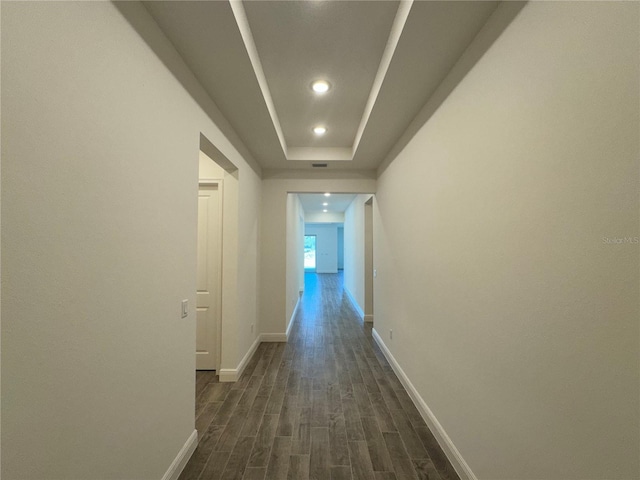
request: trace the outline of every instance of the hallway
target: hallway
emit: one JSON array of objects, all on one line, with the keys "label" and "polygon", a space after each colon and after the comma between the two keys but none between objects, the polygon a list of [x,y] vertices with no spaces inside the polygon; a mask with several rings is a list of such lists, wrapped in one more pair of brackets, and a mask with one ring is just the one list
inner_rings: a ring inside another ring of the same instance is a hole
[{"label": "hallway", "polygon": [[335,479],[390,480],[454,480],[458,478],[371,335],[371,325],[362,324],[343,290],[341,274],[307,274],[305,278],[305,292],[288,343],[261,343],[239,382],[219,383],[216,376],[208,372],[197,372],[196,393],[196,427],[199,433],[199,444],[179,480]]}]

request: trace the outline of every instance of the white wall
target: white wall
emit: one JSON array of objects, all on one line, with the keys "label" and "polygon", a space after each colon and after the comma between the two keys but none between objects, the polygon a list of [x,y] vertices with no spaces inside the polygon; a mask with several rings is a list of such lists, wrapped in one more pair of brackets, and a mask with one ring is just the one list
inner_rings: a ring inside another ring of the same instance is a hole
[{"label": "white wall", "polygon": [[344,287],[359,306],[361,312],[364,313],[365,307],[365,282],[364,278],[365,260],[365,220],[364,203],[372,196],[369,194],[363,194],[355,197],[345,212],[344,235]]},{"label": "white wall", "polygon": [[305,235],[316,235],[316,273],[337,273],[338,269],[338,235],[337,231],[338,227],[336,224],[311,224],[307,223],[305,226]]},{"label": "white wall", "polygon": [[287,297],[290,301],[286,304],[286,316],[287,320],[286,329],[288,333],[293,318],[293,314],[300,297],[300,292],[304,290],[304,225],[305,213],[299,198],[297,194],[287,194],[287,234],[286,238],[287,246],[286,258],[287,264],[286,279]]},{"label": "white wall", "polygon": [[[260,222],[261,178],[247,167],[239,171],[238,193],[237,256],[237,310],[235,326],[223,323],[223,338],[226,342],[227,337],[224,331],[225,326],[229,329],[235,327],[234,331],[237,336],[235,343],[223,345],[222,354],[223,368],[227,367],[236,369],[251,347],[258,334],[262,318],[259,306],[259,282],[260,250]],[[225,261],[223,257],[223,273],[227,271],[224,267]],[[252,323],[254,327],[254,333],[250,333]]]},{"label": "white wall", "polygon": [[344,212],[306,212],[306,223],[344,223]]},{"label": "white wall", "polygon": [[[238,282],[250,298],[255,298],[257,282],[260,179],[176,78],[196,82],[140,3],[120,6],[131,14],[127,21],[112,2],[35,3],[2,2],[2,478],[63,479],[160,479],[194,430],[194,383],[196,235],[199,136],[202,131],[239,169],[239,242]],[[256,302],[246,301],[237,307],[234,361],[243,357],[242,348],[252,340],[242,331],[245,323],[256,320]],[[157,41],[153,52],[128,21],[133,20]],[[180,300],[189,299],[193,312],[185,319],[180,319]],[[209,103],[207,113],[216,109]]]},{"label": "white wall", "polygon": [[479,480],[543,479],[547,480],[640,478],[638,244],[607,244],[603,237],[639,237],[638,173],[639,169],[639,3],[530,2],[380,177],[375,207],[375,328]]},{"label": "white wall", "polygon": [[287,271],[286,254],[287,246],[286,235],[287,197],[288,193],[317,193],[321,192],[348,193],[371,192],[375,191],[376,181],[368,176],[352,174],[353,178],[264,178],[262,184],[262,208],[260,245],[261,245],[260,291],[261,333],[284,334],[290,318],[287,314],[287,309],[297,301],[297,293],[292,290],[287,292]]},{"label": "white wall", "polygon": [[224,182],[225,176],[229,175],[222,167],[206,154],[200,150],[199,155],[199,180],[223,180]]}]

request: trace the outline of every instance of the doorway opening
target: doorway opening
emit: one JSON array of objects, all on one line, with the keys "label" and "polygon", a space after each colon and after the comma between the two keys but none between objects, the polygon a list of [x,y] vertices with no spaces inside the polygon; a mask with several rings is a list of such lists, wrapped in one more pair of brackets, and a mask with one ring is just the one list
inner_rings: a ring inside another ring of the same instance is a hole
[{"label": "doorway opening", "polygon": [[221,253],[222,235],[222,180],[200,180],[198,198],[197,255],[196,326],[196,370],[218,370],[220,351],[221,282],[221,271],[222,257]]},{"label": "doorway opening", "polygon": [[304,268],[305,272],[315,272],[317,267],[317,235],[304,235]]},{"label": "doorway opening", "polygon": [[223,368],[223,348],[225,336],[232,335],[235,322],[235,311],[231,306],[237,294],[236,267],[238,256],[237,247],[238,235],[237,226],[238,184],[238,168],[201,133],[198,172],[197,235],[197,241],[195,331],[196,335],[194,349],[196,370],[208,371],[205,378],[219,374]]},{"label": "doorway opening", "polygon": [[288,192],[287,203],[287,291],[286,304],[287,328],[291,326],[301,293],[306,290],[305,283],[320,280],[326,274],[334,274],[346,299],[350,302],[362,320],[369,322],[373,321],[373,281],[374,277],[373,244],[373,222],[375,203],[372,193],[336,193]]}]

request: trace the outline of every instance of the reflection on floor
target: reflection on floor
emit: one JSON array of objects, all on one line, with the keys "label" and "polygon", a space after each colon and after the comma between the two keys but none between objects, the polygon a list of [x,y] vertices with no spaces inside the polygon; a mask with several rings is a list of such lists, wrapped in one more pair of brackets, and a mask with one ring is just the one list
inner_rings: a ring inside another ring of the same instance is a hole
[{"label": "reflection on floor", "polygon": [[270,479],[317,480],[344,479],[383,480],[459,480],[401,384],[372,338],[370,325],[362,324],[343,291],[341,274],[306,274],[305,293],[288,343],[262,343],[238,383],[219,383],[213,372],[197,372],[196,426],[201,441],[179,480],[235,479],[240,480]]}]

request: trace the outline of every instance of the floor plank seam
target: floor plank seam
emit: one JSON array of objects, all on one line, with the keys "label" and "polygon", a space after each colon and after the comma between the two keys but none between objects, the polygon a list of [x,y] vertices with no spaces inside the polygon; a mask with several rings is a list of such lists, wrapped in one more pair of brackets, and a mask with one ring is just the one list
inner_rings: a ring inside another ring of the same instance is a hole
[{"label": "floor plank seam", "polygon": [[[203,480],[232,478],[272,480],[350,479],[401,480],[425,478],[432,480],[459,480],[442,454],[412,401],[373,338],[371,325],[358,321],[343,290],[341,274],[306,275],[307,284],[287,343],[264,343],[259,345],[236,384],[220,383],[212,372],[196,372],[196,421],[203,433],[200,437],[203,451],[190,460],[179,480]],[[221,466],[210,463],[222,459]]]}]

